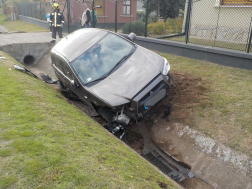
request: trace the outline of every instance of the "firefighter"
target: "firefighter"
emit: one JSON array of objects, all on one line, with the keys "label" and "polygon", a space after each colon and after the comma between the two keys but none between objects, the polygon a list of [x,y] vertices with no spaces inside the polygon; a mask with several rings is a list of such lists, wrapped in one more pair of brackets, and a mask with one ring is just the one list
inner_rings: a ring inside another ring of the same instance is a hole
[{"label": "firefighter", "polygon": [[52,41],[49,42],[54,43],[56,42],[56,34],[58,31],[59,38],[60,38],[64,37],[62,35],[62,30],[64,22],[64,17],[62,13],[61,13],[59,9],[59,5],[56,3],[54,3],[53,6],[54,11],[50,14],[50,25],[52,28]]}]

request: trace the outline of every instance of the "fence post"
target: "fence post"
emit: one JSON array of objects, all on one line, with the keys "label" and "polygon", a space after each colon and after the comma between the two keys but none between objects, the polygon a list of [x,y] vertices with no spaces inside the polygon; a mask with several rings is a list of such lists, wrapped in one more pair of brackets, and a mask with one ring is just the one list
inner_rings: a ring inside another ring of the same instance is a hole
[{"label": "fence post", "polygon": [[[20,4],[18,2],[18,17],[20,14]],[[0,0],[1,2],[3,1],[1,0]]]},{"label": "fence post", "polygon": [[40,1],[40,11],[41,19],[42,21],[42,17],[41,4],[41,0]]},{"label": "fence post", "polygon": [[146,13],[145,18],[145,39],[147,36],[147,29],[148,15],[148,1],[150,0],[146,0],[146,8],[145,15]]},{"label": "fence post", "polygon": [[93,29],[94,27],[94,0],[92,0],[92,24],[91,22]]},{"label": "fence post", "polygon": [[[250,51],[251,42],[252,32],[252,24],[250,27],[251,32],[250,30],[249,42],[248,44],[247,53],[251,52]],[[252,21],[252,16],[251,18],[251,23]]]},{"label": "fence post", "polygon": [[32,11],[31,2],[30,5],[30,9],[31,13],[30,11],[31,15],[30,17],[34,17],[32,15]]},{"label": "fence post", "polygon": [[68,35],[70,32],[70,0],[67,0],[67,13],[68,27]]},{"label": "fence post", "polygon": [[192,0],[189,0],[187,9],[186,24],[185,28],[186,36],[186,45],[188,43],[189,37],[189,29],[190,23],[191,9]]},{"label": "fence post", "polygon": [[115,0],[115,33],[117,33],[117,0]]},{"label": "fence post", "polygon": [[33,3],[35,15],[36,20],[37,18],[37,14],[36,5]]}]

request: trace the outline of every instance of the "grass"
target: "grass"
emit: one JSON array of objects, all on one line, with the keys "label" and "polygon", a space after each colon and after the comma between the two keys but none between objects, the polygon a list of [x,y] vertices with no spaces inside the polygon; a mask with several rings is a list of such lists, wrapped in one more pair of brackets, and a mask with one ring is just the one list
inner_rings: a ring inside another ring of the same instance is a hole
[{"label": "grass", "polygon": [[[247,52],[247,44],[237,43],[224,42],[224,41],[211,40],[198,38],[189,37],[188,43],[191,44],[204,45],[202,46],[216,47],[220,48],[236,50],[240,51]],[[178,37],[174,37],[165,39],[162,40],[166,40],[180,42],[185,43],[186,41],[186,37],[184,36],[176,36]],[[151,34],[147,37],[155,38],[162,37],[166,35],[155,35]],[[166,34],[169,35],[173,35],[171,34]]]},{"label": "grass", "polygon": [[196,77],[200,77],[203,81],[207,81],[210,85],[208,93],[209,97],[212,99],[211,103],[203,104],[196,107],[195,112],[188,121],[191,127],[201,131],[211,137],[234,149],[244,153],[252,157],[252,89],[252,70],[247,70],[223,66],[208,62],[176,56],[174,55],[160,54],[168,59],[172,70],[182,72],[186,72]]},{"label": "grass", "polygon": [[1,51],[1,55],[6,57],[8,60],[1,60],[0,67],[0,161],[0,189],[11,188],[160,188],[159,183],[165,183],[168,188],[176,188],[172,181],[169,180],[162,175],[148,163],[133,152],[125,145],[73,105],[68,103],[58,92],[54,90],[47,84],[13,68],[13,63],[18,64],[15,60]]},{"label": "grass", "polygon": [[0,24],[1,24],[6,20],[7,16],[3,14],[0,14]]},{"label": "grass", "polygon": [[37,32],[50,31],[47,29],[43,28],[36,25],[20,21],[21,20],[11,21],[6,21],[6,18],[8,18],[4,15],[0,15],[0,24],[4,26],[9,32],[17,31],[22,32]]},{"label": "grass", "polygon": [[49,30],[32,24],[23,22],[19,20],[15,20],[17,21],[5,21],[2,25],[10,32],[14,31],[29,32],[38,32],[49,31]]}]

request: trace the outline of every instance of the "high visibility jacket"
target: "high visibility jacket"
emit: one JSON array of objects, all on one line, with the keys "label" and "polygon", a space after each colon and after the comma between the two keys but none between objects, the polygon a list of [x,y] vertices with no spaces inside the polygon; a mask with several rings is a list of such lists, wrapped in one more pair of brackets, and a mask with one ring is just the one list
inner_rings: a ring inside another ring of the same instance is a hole
[{"label": "high visibility jacket", "polygon": [[55,11],[53,11],[50,15],[50,21],[48,22],[51,22],[53,27],[60,27],[62,23],[63,25],[64,23],[64,17],[62,13],[57,10]]}]

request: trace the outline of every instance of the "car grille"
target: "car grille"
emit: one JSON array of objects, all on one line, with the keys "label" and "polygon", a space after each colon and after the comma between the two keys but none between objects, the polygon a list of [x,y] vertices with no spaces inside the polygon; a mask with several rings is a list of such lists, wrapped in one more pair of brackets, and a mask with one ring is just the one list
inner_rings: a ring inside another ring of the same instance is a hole
[{"label": "car grille", "polygon": [[145,107],[144,104],[157,93],[161,90],[164,89],[167,91],[169,88],[169,86],[163,81],[160,82],[153,88],[142,98],[139,100],[138,105],[138,113],[141,113],[142,115],[146,113],[150,108],[151,107]]}]

